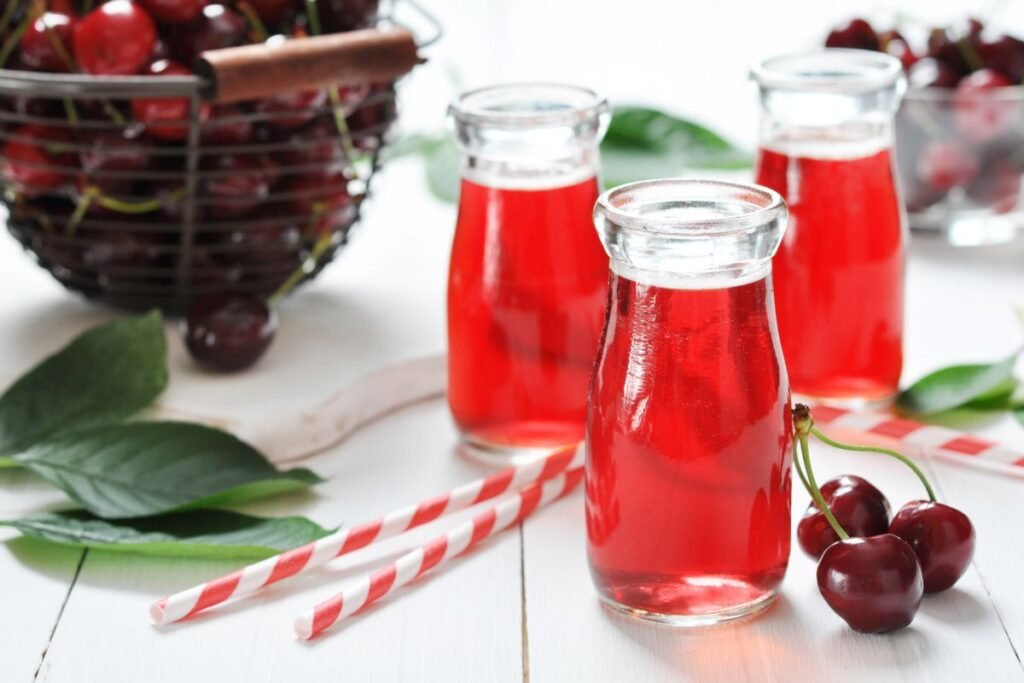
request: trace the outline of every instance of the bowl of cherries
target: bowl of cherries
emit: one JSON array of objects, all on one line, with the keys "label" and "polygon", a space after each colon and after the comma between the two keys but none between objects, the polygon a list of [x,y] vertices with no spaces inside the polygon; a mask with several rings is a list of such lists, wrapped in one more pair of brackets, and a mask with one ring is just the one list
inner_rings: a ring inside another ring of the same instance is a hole
[{"label": "bowl of cherries", "polygon": [[359,211],[396,113],[395,82],[418,62],[416,40],[378,7],[378,0],[9,0],[0,7],[0,184],[10,232],[66,288],[121,307],[184,313],[197,302],[210,312],[210,301],[224,301],[225,319],[259,308],[316,275],[345,243]]},{"label": "bowl of cherries", "polygon": [[911,228],[944,232],[953,244],[970,245],[1011,241],[1024,223],[1024,199],[1021,192],[1024,157],[1024,39],[995,31],[973,18],[951,27],[928,28],[909,25],[882,32],[863,19],[854,19],[828,33],[825,46],[883,51],[901,60],[907,75],[908,89],[896,118],[897,165]]}]

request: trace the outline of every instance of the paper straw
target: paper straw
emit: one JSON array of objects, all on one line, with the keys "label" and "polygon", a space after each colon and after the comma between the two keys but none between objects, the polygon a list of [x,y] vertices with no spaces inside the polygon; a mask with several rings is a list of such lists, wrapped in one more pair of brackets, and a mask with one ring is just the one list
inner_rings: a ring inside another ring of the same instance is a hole
[{"label": "paper straw", "polygon": [[249,595],[282,580],[311,570],[341,556],[435,520],[440,517],[497,497],[533,482],[547,480],[583,465],[584,453],[582,446],[571,446],[543,459],[524,465],[505,469],[414,505],[410,505],[371,521],[339,531],[316,541],[253,564],[218,578],[164,598],[150,605],[150,620],[158,625],[181,620],[229,600]]},{"label": "paper straw", "polygon": [[832,428],[862,436],[892,441],[909,451],[909,455],[925,453],[947,461],[1017,477],[1024,477],[1024,449],[1010,447],[955,430],[879,413],[856,411],[824,405],[812,406],[812,414],[815,421],[827,433]]},{"label": "paper straw", "polygon": [[459,525],[447,533],[409,552],[371,574],[352,582],[335,595],[298,617],[294,624],[295,634],[302,639],[311,639],[340,621],[367,607],[486,539],[519,522],[539,508],[572,490],[583,478],[583,468],[575,468],[549,481],[536,481],[522,488],[517,495],[503,500],[471,520]]}]

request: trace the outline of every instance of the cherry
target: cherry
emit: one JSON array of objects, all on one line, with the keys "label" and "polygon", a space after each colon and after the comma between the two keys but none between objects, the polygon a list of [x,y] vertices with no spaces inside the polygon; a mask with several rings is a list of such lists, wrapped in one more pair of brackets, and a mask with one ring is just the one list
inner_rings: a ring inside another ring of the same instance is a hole
[{"label": "cherry", "polygon": [[140,232],[135,230],[111,230],[82,230],[82,240],[88,243],[84,252],[84,263],[89,267],[93,268],[106,275],[109,280],[125,279],[124,269],[131,271],[154,266],[160,257],[160,240],[156,234]]},{"label": "cherry", "polygon": [[299,265],[300,232],[292,225],[279,223],[271,225],[251,225],[239,230],[235,230],[226,235],[223,245],[224,250],[223,255],[232,263],[248,270],[268,271],[276,275],[286,276]]},{"label": "cherry", "polygon": [[285,93],[257,101],[254,105],[254,111],[265,116],[268,124],[276,128],[295,128],[305,125],[316,117],[320,108],[326,103],[328,95],[326,90],[312,90]]},{"label": "cherry", "polygon": [[960,80],[961,74],[946,64],[931,57],[924,57],[915,62],[908,72],[908,83],[915,88],[925,88],[929,87],[952,88],[956,86]]},{"label": "cherry", "polygon": [[917,61],[918,57],[906,39],[899,31],[891,30],[883,33],[879,35],[880,50],[900,60],[901,63],[905,69],[910,69]]},{"label": "cherry", "polygon": [[1019,85],[1024,79],[1024,41],[1008,35],[1003,35],[991,40],[981,40],[977,47],[978,54],[985,67],[995,70],[1003,74]]},{"label": "cherry", "polygon": [[290,12],[294,10],[296,4],[294,0],[247,0],[263,22],[267,24],[278,24],[282,22]]},{"label": "cherry", "polygon": [[293,217],[302,222],[303,233],[308,236],[320,236],[343,228],[351,217],[346,209],[352,205],[353,200],[348,190],[349,179],[341,169],[324,168],[320,170],[295,176],[288,181],[286,192],[294,196],[288,203],[288,211]]},{"label": "cherry", "polygon": [[[167,140],[183,140],[188,136],[191,105],[190,99],[183,97],[174,98],[143,98],[132,100],[131,107],[134,118],[145,125],[147,133],[155,137]],[[168,60],[161,60],[148,65],[144,75],[155,76],[187,76],[192,74],[191,70],[178,63]],[[203,104],[200,108],[200,121],[209,115],[209,105]]]},{"label": "cherry", "polygon": [[115,132],[100,132],[89,136],[79,152],[79,159],[85,185],[97,188],[104,194],[115,194],[124,192],[134,179],[131,174],[146,169],[150,161],[150,156],[139,143]]},{"label": "cherry", "polygon": [[3,148],[3,173],[19,193],[26,196],[37,196],[57,188],[68,179],[67,170],[59,167],[73,165],[73,158],[64,147],[71,139],[65,130],[34,124],[27,124],[17,129],[12,137],[8,139]]},{"label": "cherry", "polygon": [[202,141],[208,145],[225,146],[245,145],[253,139],[254,127],[253,122],[247,113],[236,105],[218,105],[213,108],[208,119],[202,129]]},{"label": "cherry", "polygon": [[936,190],[947,191],[955,187],[968,185],[978,173],[980,166],[980,161],[976,153],[964,147],[955,140],[934,140],[927,145],[918,159],[916,170],[917,176]]},{"label": "cherry", "polygon": [[221,4],[209,4],[203,8],[201,13],[188,23],[173,26],[169,36],[169,47],[174,58],[183,64],[192,64],[202,52],[236,46],[246,42],[247,22],[239,13]]},{"label": "cherry", "polygon": [[1019,112],[1019,107],[1013,98],[1003,98],[997,90],[1013,85],[1009,79],[999,72],[989,69],[983,69],[973,73],[961,80],[954,94],[954,118],[959,129],[966,137],[977,142],[983,142],[995,138],[1013,123]]},{"label": "cherry", "polygon": [[189,21],[195,18],[203,9],[208,4],[209,0],[138,0],[153,17],[158,21],[166,23],[180,23]]},{"label": "cherry", "polygon": [[[1001,214],[1015,210],[1020,202],[1022,168],[1005,158],[986,158],[981,167],[981,171],[972,184],[967,187],[967,195],[976,202]],[[1019,149],[1015,146],[1010,149]]]},{"label": "cherry", "polygon": [[100,75],[132,75],[137,73],[150,61],[157,39],[156,27],[148,14],[138,5],[126,0],[112,0],[100,5],[82,19],[76,26],[73,37],[74,55],[77,62],[87,73]]},{"label": "cherry", "polygon": [[264,160],[249,155],[223,154],[207,159],[203,165],[203,170],[211,175],[205,180],[205,189],[208,196],[216,200],[210,208],[213,215],[221,218],[239,216],[253,209],[264,201],[269,194],[273,178],[273,172]]},{"label": "cherry", "polygon": [[375,20],[377,15],[379,0],[317,0],[318,12],[324,32],[329,33],[342,32],[369,27]]},{"label": "cherry", "polygon": [[[43,71],[56,72],[66,72],[71,70],[72,64],[68,63],[72,50],[72,37],[75,25],[75,18],[69,13],[47,11],[36,19],[26,30],[20,42],[20,58],[26,66]],[[54,45],[56,40],[63,48],[63,53]]]},{"label": "cherry", "polygon": [[290,129],[281,139],[289,144],[288,148],[281,151],[279,155],[285,167],[297,167],[318,165],[327,166],[340,162],[344,157],[340,136],[335,121],[321,118],[309,126],[296,131]]},{"label": "cherry", "polygon": [[[851,537],[868,537],[885,533],[888,529],[890,508],[887,500],[877,488],[862,478],[851,475],[844,475],[824,483],[820,490],[835,518]],[[798,525],[797,534],[800,547],[811,557],[818,558],[830,546],[840,539],[820,509],[812,502]]]},{"label": "cherry", "polygon": [[867,538],[850,538],[831,545],[822,555],[817,568],[817,581],[820,593],[831,608],[855,630],[865,633],[882,633],[905,627],[912,622],[921,602],[923,591],[922,571],[917,557],[909,544],[890,532]]},{"label": "cherry", "polygon": [[930,32],[927,45],[927,55],[946,65],[961,76],[969,73],[972,69],[965,56],[965,49],[946,29],[938,28]]},{"label": "cherry", "polygon": [[850,48],[876,51],[880,49],[879,38],[872,26],[865,19],[855,18],[847,23],[833,30],[828,36],[825,42],[825,47],[836,48]]},{"label": "cherry", "polygon": [[277,325],[276,316],[266,303],[258,299],[235,297],[212,297],[197,300],[190,308],[183,323],[182,332],[187,349],[196,361],[210,369],[228,372],[241,370],[252,365],[262,356],[273,341]]},{"label": "cherry", "polygon": [[953,586],[965,572],[972,560],[975,546],[975,531],[969,519],[963,512],[942,503],[918,500],[905,504],[891,521],[890,532],[905,541],[916,555],[921,567],[924,591],[930,593],[943,591]]}]

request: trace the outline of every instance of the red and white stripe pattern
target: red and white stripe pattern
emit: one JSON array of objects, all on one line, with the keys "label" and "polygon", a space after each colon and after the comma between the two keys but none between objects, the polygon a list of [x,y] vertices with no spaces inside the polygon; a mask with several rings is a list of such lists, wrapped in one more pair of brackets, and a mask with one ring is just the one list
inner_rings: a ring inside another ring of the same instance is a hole
[{"label": "red and white stripe pattern", "polygon": [[1017,476],[1024,476],[1024,449],[1007,447],[992,441],[939,426],[926,424],[885,414],[855,411],[824,405],[817,405],[812,408],[813,421],[826,430],[832,428],[860,435],[894,441],[909,450],[923,452],[948,460]]},{"label": "red and white stripe pattern", "polygon": [[522,466],[508,468],[417,504],[408,506],[371,521],[336,532],[319,540],[256,563],[221,577],[159,600],[150,607],[150,620],[157,625],[182,620],[226,601],[251,594],[280,581],[323,565],[333,559],[363,548],[375,542],[402,534],[406,531],[433,521],[444,515],[490,500],[533,482],[545,481],[583,466],[584,452],[582,446],[571,446],[545,458]]},{"label": "red and white stripe pattern", "polygon": [[354,581],[337,594],[297,618],[294,624],[295,634],[302,639],[311,639],[340,621],[369,606],[456,556],[467,551],[480,542],[517,523],[539,508],[572,490],[583,479],[583,468],[574,468],[553,479],[533,482],[522,488],[516,496],[506,498],[471,520],[459,525],[447,533],[407,553],[373,573]]}]

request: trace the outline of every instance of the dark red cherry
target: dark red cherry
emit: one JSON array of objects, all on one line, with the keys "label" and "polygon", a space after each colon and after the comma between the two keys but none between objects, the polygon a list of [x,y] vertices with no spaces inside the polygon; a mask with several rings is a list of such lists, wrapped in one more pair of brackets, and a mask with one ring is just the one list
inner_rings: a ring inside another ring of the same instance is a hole
[{"label": "dark red cherry", "polygon": [[855,630],[864,633],[882,633],[905,627],[913,621],[919,607],[923,593],[923,579],[917,556],[908,544],[893,534],[886,533],[868,538],[852,538],[835,543],[824,552],[818,564],[817,579],[819,590],[829,606]]},{"label": "dark red cherry", "polygon": [[[185,97],[174,97],[170,98],[143,98],[132,100],[131,105],[133,116],[136,120],[144,124],[146,132],[150,135],[161,139],[175,141],[184,139],[188,136],[191,105],[190,99]],[[144,72],[145,75],[163,77],[192,75],[192,71],[180,64],[169,60],[160,60],[149,65]],[[200,120],[204,120],[209,113],[209,105],[203,104],[200,107]]]},{"label": "dark red cherry", "polygon": [[[888,529],[890,507],[887,500],[877,488],[862,478],[850,475],[845,475],[825,483],[820,489],[830,509],[842,527],[853,537],[868,537],[885,533]],[[827,520],[813,501],[807,509],[797,528],[797,537],[802,550],[811,557],[818,558],[825,550],[839,539]]]},{"label": "dark red cherry", "polygon": [[936,87],[943,88],[953,88],[960,82],[961,74],[946,64],[931,57],[926,57],[917,60],[908,71],[908,82],[911,87],[920,88]]},{"label": "dark red cherry", "polygon": [[[983,160],[980,171],[974,181],[967,188],[967,195],[978,204],[991,209],[997,213],[1004,214],[1017,209],[1021,202],[1022,170],[1019,162],[1014,163],[1011,158],[994,158],[990,156]],[[1012,147],[1011,150],[1019,147]]]},{"label": "dark red cherry", "polygon": [[953,140],[934,140],[929,142],[919,157],[916,169],[917,176],[936,190],[947,191],[955,187],[968,185],[979,172],[980,161],[976,153]]},{"label": "dark red cherry", "polygon": [[325,33],[343,32],[368,27],[375,21],[378,12],[379,0],[317,0],[320,18]]},{"label": "dark red cherry", "polygon": [[151,59],[157,39],[156,27],[147,12],[138,5],[126,0],[112,0],[99,6],[78,22],[73,35],[74,56],[81,68],[88,73],[100,75],[133,75],[138,73]]},{"label": "dark red cherry", "polygon": [[87,266],[93,268],[112,279],[125,281],[140,274],[138,270],[154,266],[160,257],[160,238],[154,233],[131,230],[96,230],[81,230],[81,238],[87,245],[84,251],[84,261]]},{"label": "dark red cherry", "polygon": [[[26,30],[20,42],[20,56],[25,65],[42,71],[57,72],[70,72],[73,65],[69,62],[73,50],[72,43],[75,21],[71,14],[53,11],[48,11],[37,18]],[[63,52],[55,46],[55,42],[63,47]]]},{"label": "dark red cherry", "polygon": [[246,213],[265,201],[269,194],[272,183],[272,172],[263,159],[249,155],[222,154],[205,160],[203,164],[203,172],[206,176],[205,189],[207,196],[214,200],[209,208],[215,217],[235,217]]},{"label": "dark red cherry", "polygon": [[165,23],[180,23],[193,20],[211,0],[136,0],[141,3],[157,21]]},{"label": "dark red cherry", "polygon": [[83,145],[79,152],[79,160],[83,175],[82,185],[98,188],[105,195],[124,193],[136,178],[135,174],[147,168],[150,161],[150,155],[142,143],[113,132],[101,132],[88,135],[83,140]]},{"label": "dark red cherry", "polygon": [[254,105],[254,111],[264,116],[267,123],[276,128],[295,128],[305,125],[314,119],[327,100],[327,92],[323,90],[310,90],[285,93],[257,101]]},{"label": "dark red cherry", "polygon": [[972,67],[967,60],[964,47],[958,43],[958,37],[954,37],[950,32],[942,28],[936,28],[931,31],[927,43],[927,55],[946,65],[959,75],[963,76],[971,71]]},{"label": "dark red cherry", "polygon": [[254,132],[254,126],[250,115],[236,105],[220,105],[214,106],[202,129],[202,139],[205,144],[219,146],[234,146],[245,145],[252,140]]},{"label": "dark red cherry", "polygon": [[962,512],[945,504],[920,500],[910,502],[903,506],[893,519],[889,532],[899,537],[911,547],[921,566],[924,591],[930,593],[943,591],[953,586],[966,571],[972,560],[975,546],[975,531],[968,517]]},{"label": "dark red cherry", "polygon": [[898,31],[887,31],[879,35],[880,50],[900,60],[901,63],[905,69],[909,69],[915,64],[918,59],[918,55],[914,52],[906,38]]},{"label": "dark red cherry", "polygon": [[1008,35],[1002,35],[990,40],[982,39],[977,46],[977,52],[984,66],[1002,73],[1017,84],[1021,84],[1024,79],[1024,41]]},{"label": "dark red cherry", "polygon": [[825,42],[825,46],[831,48],[850,48],[876,51],[880,49],[879,38],[872,26],[865,19],[855,18],[844,25],[839,26],[830,33]]},{"label": "dark red cherry", "polygon": [[34,124],[20,126],[9,138],[3,148],[3,172],[19,193],[26,196],[34,196],[43,194],[58,187],[69,180],[70,166],[74,165],[74,158],[67,146],[71,139],[66,130]]},{"label": "dark red cherry", "polygon": [[239,13],[221,4],[209,4],[203,8],[201,13],[189,22],[173,26],[169,36],[169,47],[174,58],[182,64],[192,64],[202,52],[240,45],[246,42],[247,22]]},{"label": "dark red cherry", "polygon": [[247,0],[265,24],[274,25],[281,23],[289,14],[296,9],[297,3],[293,0]]},{"label": "dark red cherry", "polygon": [[1020,114],[1020,107],[1014,96],[1006,96],[999,90],[1014,85],[1008,78],[999,72],[989,69],[982,69],[967,76],[960,81],[954,94],[954,118],[958,128],[967,138],[976,142],[985,142],[998,136],[1012,124]]},{"label": "dark red cherry", "polygon": [[211,297],[197,300],[191,307],[183,323],[182,332],[186,346],[195,360],[209,369],[227,372],[242,370],[252,365],[262,356],[273,341],[277,325],[276,316],[266,303],[259,299],[235,297]]}]

